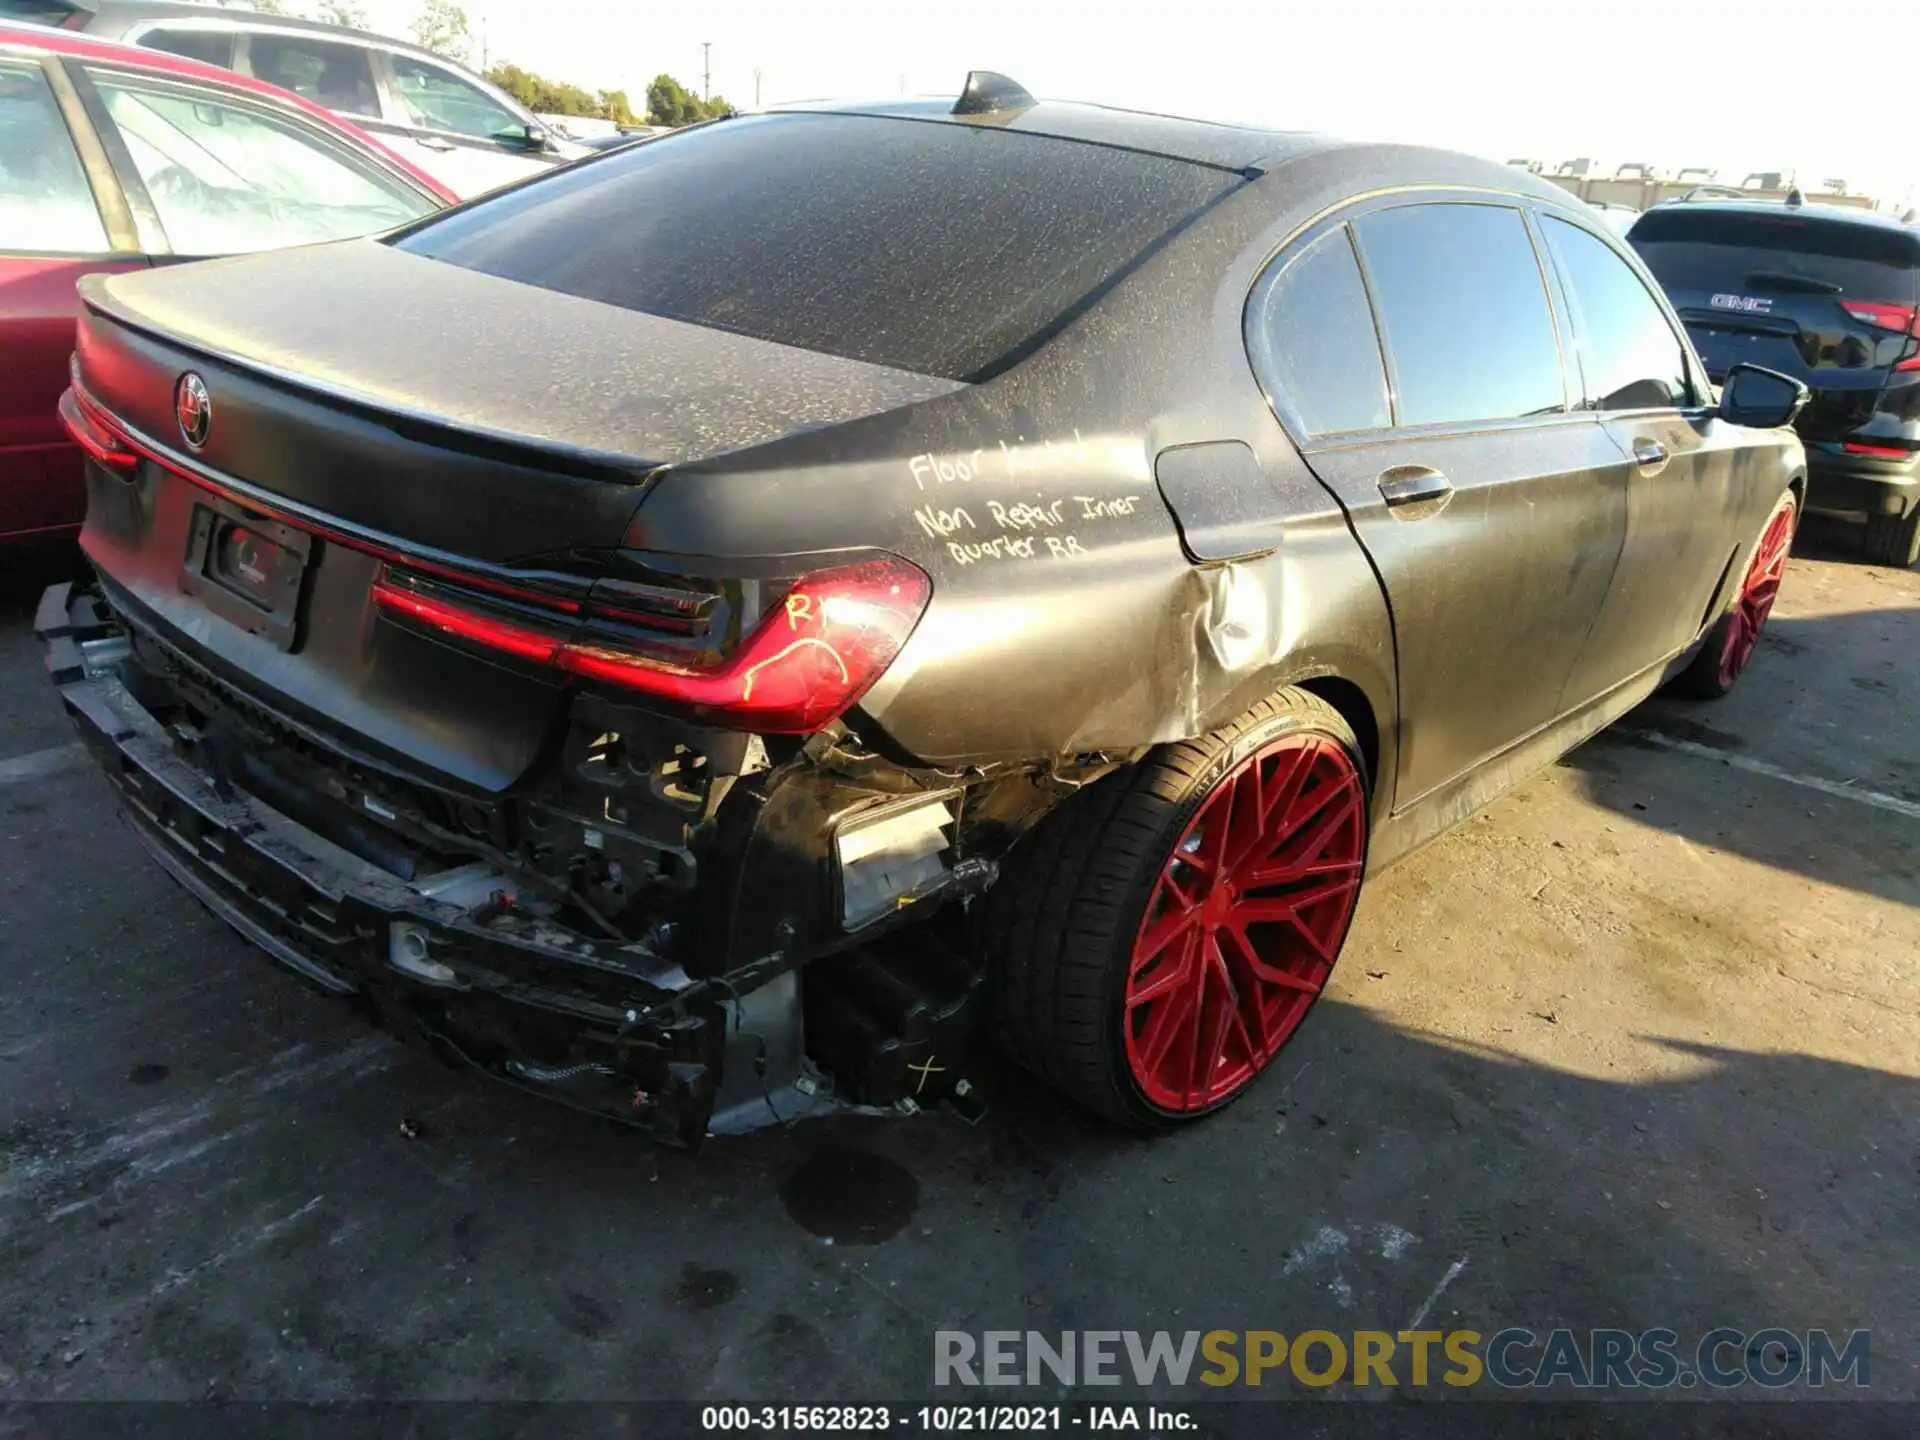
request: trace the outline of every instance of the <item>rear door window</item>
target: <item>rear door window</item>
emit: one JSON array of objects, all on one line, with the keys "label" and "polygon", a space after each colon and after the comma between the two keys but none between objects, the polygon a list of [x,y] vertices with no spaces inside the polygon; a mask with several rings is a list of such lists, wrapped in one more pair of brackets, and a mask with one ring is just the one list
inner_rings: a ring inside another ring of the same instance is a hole
[{"label": "rear door window", "polygon": [[784,113],[724,120],[622,150],[465,205],[397,240],[400,248],[481,272],[633,310],[835,355],[951,379],[979,380],[1019,360],[1207,207],[1247,182],[1241,172],[1156,155],[981,125],[824,113]]},{"label": "rear door window", "polygon": [[1255,359],[1270,392],[1290,406],[1309,435],[1318,436],[1385,427],[1390,423],[1386,384],[1377,335],[1348,230],[1343,225],[1319,238],[1288,262],[1256,296],[1250,319],[1249,338]]},{"label": "rear door window", "polygon": [[426,196],[310,128],[199,85],[146,79],[115,71],[88,70],[176,254],[210,256],[337,239],[393,228],[436,208]]},{"label": "rear door window", "polygon": [[364,47],[297,35],[254,32],[248,36],[249,67],[253,75],[335,112],[377,118],[381,111],[369,53]]},{"label": "rear door window", "polygon": [[168,27],[149,30],[141,35],[138,43],[142,46],[224,68],[232,69],[235,39],[232,32],[201,29]]},{"label": "rear door window", "polygon": [[50,26],[59,26],[73,18],[75,11],[73,0],[0,0],[0,17]]},{"label": "rear door window", "polygon": [[69,255],[106,254],[110,248],[104,225],[71,136],[46,79],[38,64],[0,59],[0,252]]},{"label": "rear door window", "polygon": [[1499,205],[1437,202],[1389,209],[1361,217],[1354,227],[1366,264],[1382,335],[1395,375],[1396,421],[1401,426],[1508,419],[1553,413],[1564,409],[1564,389],[1556,333],[1537,255],[1520,211]]},{"label": "rear door window", "polygon": [[1684,351],[1672,327],[1638,275],[1601,240],[1571,223],[1549,216],[1542,219],[1542,229],[1559,266],[1571,302],[1574,342],[1584,380],[1587,405],[1600,410],[1676,407],[1689,403],[1691,394]]}]

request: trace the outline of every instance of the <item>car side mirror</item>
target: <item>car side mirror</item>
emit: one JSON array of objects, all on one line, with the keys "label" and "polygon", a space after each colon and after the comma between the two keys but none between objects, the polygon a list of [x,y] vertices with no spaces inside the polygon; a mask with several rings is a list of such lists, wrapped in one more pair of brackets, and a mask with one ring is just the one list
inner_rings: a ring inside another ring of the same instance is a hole
[{"label": "car side mirror", "polygon": [[1808,387],[1789,376],[1767,368],[1743,363],[1731,367],[1721,388],[1718,411],[1721,418],[1731,423],[1754,428],[1775,428],[1790,425],[1808,401],[1810,393]]},{"label": "car side mirror", "polygon": [[548,128],[535,124],[528,124],[525,128],[524,147],[530,152],[543,152],[552,148],[552,138]]}]

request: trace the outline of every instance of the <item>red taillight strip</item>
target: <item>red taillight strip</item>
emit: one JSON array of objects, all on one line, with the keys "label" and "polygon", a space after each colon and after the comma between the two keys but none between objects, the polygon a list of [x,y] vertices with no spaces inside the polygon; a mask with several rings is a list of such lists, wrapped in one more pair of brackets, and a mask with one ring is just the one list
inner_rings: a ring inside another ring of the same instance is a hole
[{"label": "red taillight strip", "polygon": [[77,442],[93,456],[94,451],[67,417],[66,397],[73,397],[76,414],[88,421],[109,442],[131,457],[126,463],[117,465],[96,455],[108,467],[129,470],[143,457],[177,477],[247,510],[267,516],[360,553],[561,614],[578,615],[582,602],[494,576],[465,564],[450,563],[372,539],[366,535],[322,519],[299,506],[265,496],[254,488],[223,481],[185,464],[116,418],[86,391],[76,376],[61,402],[61,415]]},{"label": "red taillight strip", "polygon": [[116,472],[129,473],[137,468],[141,456],[123,441],[114,429],[100,422],[93,410],[84,403],[73,390],[63,393],[58,404],[58,416],[70,436],[88,457],[105,468]]},{"label": "red taillight strip", "polygon": [[545,593],[491,577],[473,570],[442,564],[411,554],[376,546],[362,540],[341,538],[339,542],[385,561],[521,603],[532,605],[566,615],[578,615],[582,609],[579,601]]},{"label": "red taillight strip", "polygon": [[583,678],[618,685],[761,733],[806,734],[818,730],[856,704],[894,659],[917,624],[931,596],[931,584],[922,570],[897,557],[885,556],[802,577],[720,667],[696,671],[609,646],[587,630],[554,635],[398,584],[383,575],[371,589],[376,607],[448,636]]},{"label": "red taillight strip", "polygon": [[371,587],[372,599],[383,609],[403,615],[443,633],[524,659],[594,678],[625,680],[636,670],[653,670],[661,674],[692,675],[669,665],[651,663],[628,653],[571,643],[568,635],[553,635],[396,583],[384,574]]},{"label": "red taillight strip", "polygon": [[1894,371],[1920,371],[1920,307],[1892,302],[1848,300],[1842,302],[1843,308],[1855,319],[1864,324],[1906,336],[1914,343],[1914,352],[1893,364]]},{"label": "red taillight strip", "polygon": [[1916,452],[1903,447],[1878,445],[1855,442],[1843,442],[1842,448],[1846,453],[1867,457],[1901,460],[1912,459]]},{"label": "red taillight strip", "polygon": [[432,629],[536,663],[552,665],[565,642],[560,638],[396,585],[382,576],[371,587],[372,598],[381,608],[402,614]]},{"label": "red taillight strip", "polygon": [[1910,332],[1915,316],[1915,307],[1891,302],[1848,300],[1842,302],[1844,309],[1856,320],[1874,327],[1902,333]]}]

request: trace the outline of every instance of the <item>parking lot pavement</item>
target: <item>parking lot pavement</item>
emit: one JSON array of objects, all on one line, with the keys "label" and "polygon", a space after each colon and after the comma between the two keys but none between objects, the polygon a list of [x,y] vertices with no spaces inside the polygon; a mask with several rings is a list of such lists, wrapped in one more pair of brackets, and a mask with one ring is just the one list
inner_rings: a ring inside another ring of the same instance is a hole
[{"label": "parking lot pavement", "polygon": [[69,741],[29,636],[31,593],[7,598],[0,628],[0,1394],[47,1397],[458,1397],[903,1399],[929,1390],[934,1329],[1402,1329],[1423,1310],[1439,1328],[1872,1329],[1872,1394],[1920,1398],[1915,1296],[1920,1290],[1920,746],[1920,575],[1871,569],[1812,526],[1813,551],[1796,561],[1758,657],[1734,695],[1714,706],[1658,700],[1371,886],[1329,1000],[1263,1084],[1216,1122],[1151,1142],[1110,1134],[1010,1074],[993,1072],[988,1119],[841,1120],[713,1143],[692,1159],[454,1072],[387,1039],[256,955],[158,873],[114,816],[105,784],[83,765],[34,759]]}]

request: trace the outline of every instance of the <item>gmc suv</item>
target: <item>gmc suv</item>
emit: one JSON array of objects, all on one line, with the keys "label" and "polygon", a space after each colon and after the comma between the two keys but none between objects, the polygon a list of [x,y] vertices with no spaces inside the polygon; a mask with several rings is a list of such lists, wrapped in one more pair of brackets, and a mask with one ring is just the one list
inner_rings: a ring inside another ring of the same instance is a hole
[{"label": "gmc suv", "polygon": [[1665,288],[1716,384],[1737,364],[1751,363],[1792,375],[1811,388],[1813,397],[1797,421],[1810,469],[1807,505],[1810,510],[1865,515],[1865,554],[1876,563],[1905,568],[1920,562],[1920,343],[1915,322],[1920,306],[1920,232],[1886,215],[1796,202],[1783,204],[1760,201],[1677,202],[1652,209],[1635,223],[1628,238]]}]

